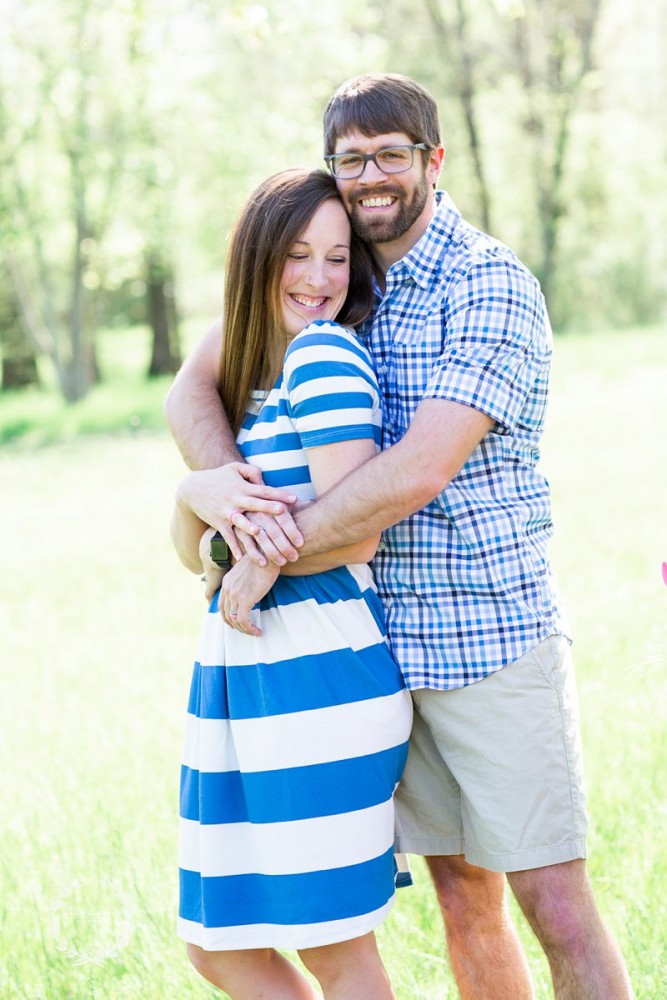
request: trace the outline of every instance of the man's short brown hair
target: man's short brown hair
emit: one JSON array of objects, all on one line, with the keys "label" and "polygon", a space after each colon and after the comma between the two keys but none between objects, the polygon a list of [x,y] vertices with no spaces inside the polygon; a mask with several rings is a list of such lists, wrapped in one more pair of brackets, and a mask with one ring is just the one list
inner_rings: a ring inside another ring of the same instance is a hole
[{"label": "man's short brown hair", "polygon": [[409,77],[397,74],[362,74],[343,83],[329,101],[323,119],[325,155],[334,153],[337,139],[354,129],[369,137],[385,133],[402,132],[409,136],[413,142],[424,142],[434,148],[441,144],[437,106],[433,97],[425,88]]}]

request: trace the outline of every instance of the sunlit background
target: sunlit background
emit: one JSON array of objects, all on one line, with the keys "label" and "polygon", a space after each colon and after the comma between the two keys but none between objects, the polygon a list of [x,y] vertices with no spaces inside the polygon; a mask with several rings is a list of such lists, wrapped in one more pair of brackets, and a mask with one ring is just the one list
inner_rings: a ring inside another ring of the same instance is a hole
[{"label": "sunlit background", "polygon": [[392,70],[413,75],[431,90],[439,102],[447,159],[442,180],[467,218],[511,245],[541,279],[556,329],[577,331],[664,321],[667,284],[667,60],[667,4],[662,0],[633,5],[621,0],[386,0],[382,2],[277,0],[261,4],[229,0],[4,0],[0,53],[0,201],[3,388],[29,373],[15,374],[14,355],[38,352],[46,381],[54,374],[65,397],[79,399],[104,372],[95,348],[99,329],[151,322],[159,339],[153,368],[172,367],[190,317],[206,321],[218,314],[227,235],[239,206],[255,184],[282,166],[321,164],[321,115],[328,97],[343,80],[360,72]]},{"label": "sunlit background", "polygon": [[[406,72],[428,86],[438,101],[447,156],[441,182],[468,219],[509,244],[542,280],[556,334],[554,389],[542,464],[553,486],[556,533],[551,551],[573,625],[591,808],[591,873],[600,905],[625,953],[639,1000],[667,997],[666,944],[665,687],[667,596],[660,569],[667,556],[667,436],[664,429],[667,371],[667,0],[319,0],[1,0],[0,35],[0,663],[0,760],[3,776],[3,823],[0,832],[0,996],[9,1000],[158,1000],[219,996],[192,973],[175,937],[177,773],[189,670],[202,603],[199,582],[179,566],[167,538],[171,499],[183,467],[163,423],[161,401],[180,361],[220,312],[229,229],[245,197],[265,175],[289,165],[321,165],[321,116],[328,98],[341,81],[366,70]],[[456,997],[434,899],[418,862],[415,889],[405,892],[379,936],[399,1000],[441,1000]],[[516,914],[540,1000],[551,998],[548,969],[526,925]]]}]

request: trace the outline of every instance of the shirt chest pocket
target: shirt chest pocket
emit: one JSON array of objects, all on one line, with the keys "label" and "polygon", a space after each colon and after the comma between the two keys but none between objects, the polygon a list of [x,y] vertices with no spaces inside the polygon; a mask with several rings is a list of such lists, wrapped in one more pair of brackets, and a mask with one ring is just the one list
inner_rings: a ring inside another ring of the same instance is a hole
[{"label": "shirt chest pocket", "polygon": [[398,393],[408,385],[411,392],[420,392],[426,387],[434,367],[443,352],[446,342],[446,329],[443,314],[439,310],[419,319],[419,323],[399,320],[395,324],[391,354],[389,363]]}]

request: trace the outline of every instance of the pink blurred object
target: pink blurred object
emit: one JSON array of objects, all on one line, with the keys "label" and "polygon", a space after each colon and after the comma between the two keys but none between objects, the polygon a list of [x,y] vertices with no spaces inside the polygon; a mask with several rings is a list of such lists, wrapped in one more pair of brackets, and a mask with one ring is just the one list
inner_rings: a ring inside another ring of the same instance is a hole
[{"label": "pink blurred object", "polygon": [[662,575],[665,585],[667,585],[667,562],[663,562],[662,565]]}]

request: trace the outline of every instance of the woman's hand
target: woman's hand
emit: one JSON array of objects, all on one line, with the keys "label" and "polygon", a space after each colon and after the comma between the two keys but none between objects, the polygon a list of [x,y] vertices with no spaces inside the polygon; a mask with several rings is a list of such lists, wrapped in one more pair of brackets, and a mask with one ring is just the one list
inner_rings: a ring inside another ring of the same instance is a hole
[{"label": "woman's hand", "polygon": [[250,621],[251,611],[256,603],[268,593],[279,575],[279,568],[272,563],[260,568],[246,555],[224,575],[219,601],[220,612],[226,623],[237,630],[249,635],[260,636],[263,632]]}]

